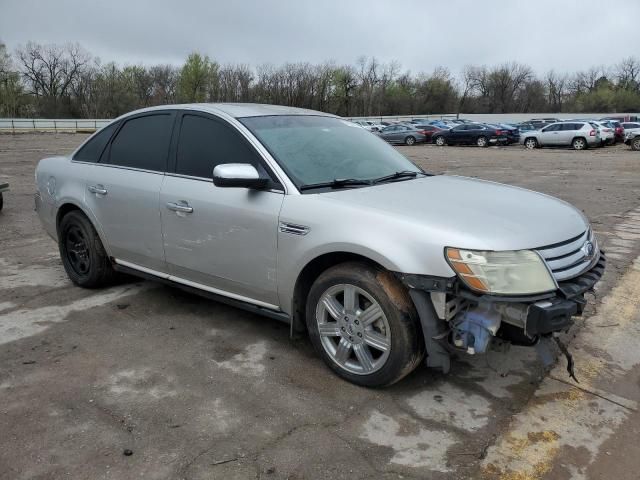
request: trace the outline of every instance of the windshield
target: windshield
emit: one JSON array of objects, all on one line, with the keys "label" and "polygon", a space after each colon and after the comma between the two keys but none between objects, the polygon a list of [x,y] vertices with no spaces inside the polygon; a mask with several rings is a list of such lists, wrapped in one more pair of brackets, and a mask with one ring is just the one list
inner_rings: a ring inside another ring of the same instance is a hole
[{"label": "windshield", "polygon": [[308,185],[342,179],[370,180],[404,171],[421,172],[419,168],[392,147],[372,133],[340,118],[303,115],[287,115],[285,116],[271,116],[249,117],[239,119],[261,142],[270,152],[297,186]]}]

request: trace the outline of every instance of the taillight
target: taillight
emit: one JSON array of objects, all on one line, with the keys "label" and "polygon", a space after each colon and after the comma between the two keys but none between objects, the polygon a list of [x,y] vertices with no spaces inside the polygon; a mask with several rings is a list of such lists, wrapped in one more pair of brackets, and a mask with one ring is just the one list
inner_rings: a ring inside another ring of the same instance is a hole
[{"label": "taillight", "polygon": [[591,136],[596,136],[596,130],[591,130],[589,134]]}]

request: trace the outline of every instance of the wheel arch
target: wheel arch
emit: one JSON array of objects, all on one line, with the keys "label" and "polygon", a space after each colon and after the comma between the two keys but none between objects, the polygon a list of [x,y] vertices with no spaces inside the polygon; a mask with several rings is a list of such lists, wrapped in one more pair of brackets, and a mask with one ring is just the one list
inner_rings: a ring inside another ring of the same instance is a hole
[{"label": "wheel arch", "polygon": [[60,204],[56,211],[55,220],[55,226],[57,239],[59,240],[59,226],[62,218],[70,212],[75,211],[81,212],[91,223],[97,232],[104,249],[108,256],[110,256],[110,250],[103,231],[99,223],[89,210],[81,206],[79,203],[69,199],[64,199]]},{"label": "wheel arch", "polygon": [[364,255],[347,251],[334,251],[321,254],[308,261],[300,271],[296,280],[291,301],[291,337],[298,337],[306,332],[305,311],[307,298],[312,285],[317,278],[325,271],[332,267],[345,262],[354,261],[362,262],[382,271],[389,271],[385,266],[369,257]]}]

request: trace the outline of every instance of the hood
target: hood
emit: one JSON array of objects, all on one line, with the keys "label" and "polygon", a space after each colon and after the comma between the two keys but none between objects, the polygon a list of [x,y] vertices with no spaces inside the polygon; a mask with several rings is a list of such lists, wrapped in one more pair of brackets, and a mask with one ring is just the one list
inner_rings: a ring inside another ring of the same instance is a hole
[{"label": "hood", "polygon": [[321,194],[325,199],[347,204],[390,216],[397,221],[409,224],[425,235],[429,235],[431,241],[442,245],[473,249],[504,250],[532,249],[564,241],[583,233],[588,227],[588,222],[583,214],[570,204],[553,197],[521,188],[487,181],[455,176],[438,175],[362,188],[343,190]]}]

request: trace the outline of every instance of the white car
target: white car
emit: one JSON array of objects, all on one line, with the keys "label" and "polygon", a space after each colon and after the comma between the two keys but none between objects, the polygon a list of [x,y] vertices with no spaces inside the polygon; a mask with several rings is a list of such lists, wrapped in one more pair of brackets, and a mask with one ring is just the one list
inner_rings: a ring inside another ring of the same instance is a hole
[{"label": "white car", "polygon": [[369,131],[376,132],[380,131],[386,126],[367,120],[353,120],[352,122],[356,124]]},{"label": "white car", "polygon": [[611,145],[615,143],[615,128],[612,128],[607,121],[593,121],[592,123],[596,124],[600,132],[600,138],[602,145]]}]

